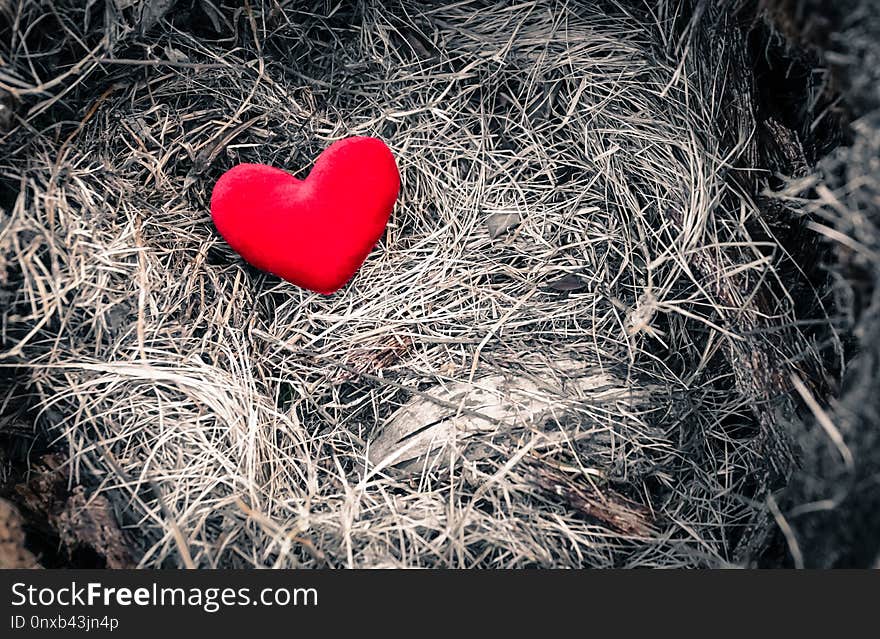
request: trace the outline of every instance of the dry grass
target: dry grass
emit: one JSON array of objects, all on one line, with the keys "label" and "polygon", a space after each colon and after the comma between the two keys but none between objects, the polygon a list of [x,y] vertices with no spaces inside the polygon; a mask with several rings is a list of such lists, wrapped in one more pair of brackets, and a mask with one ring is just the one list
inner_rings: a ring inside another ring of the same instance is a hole
[{"label": "dry grass", "polygon": [[[693,14],[675,2],[561,4],[542,0],[508,5],[361,2],[353,9],[256,2],[237,12],[206,1],[143,32],[146,3],[85,14],[63,3],[47,14],[37,2],[18,0],[5,8],[0,89],[14,97],[16,115],[2,139],[0,257],[6,261],[0,359],[18,372],[6,402],[26,402],[68,455],[71,478],[112,499],[128,528],[142,566],[368,567],[701,566],[751,561],[766,539],[768,490],[787,477],[793,464],[785,424],[792,373],[808,380],[820,357],[800,331],[779,264],[791,260],[766,226],[754,197],[765,183],[757,164],[755,98],[742,34],[727,10],[705,6]],[[363,133],[384,138],[399,159],[403,187],[388,232],[349,287],[330,297],[311,294],[248,267],[218,238],[206,206],[214,179],[236,162],[264,162],[304,174],[319,151],[334,139]],[[444,464],[426,463],[414,472],[367,464],[368,447],[396,410],[414,397],[428,401],[447,384],[475,384],[491,375],[557,375],[563,359],[653,398],[649,407],[544,389],[542,402],[559,407],[546,422],[517,424],[516,438],[480,433],[492,451],[473,459],[454,440],[443,451]],[[520,219],[519,224],[491,238],[486,219]]]},{"label": "dry grass", "polygon": [[814,0],[800,0],[802,11],[790,13],[799,20],[788,27],[820,62],[833,70],[831,80],[841,89],[851,120],[847,142],[827,155],[810,173],[787,181],[775,194],[780,201],[808,221],[808,227],[831,250],[826,266],[833,276],[831,290],[844,337],[849,341],[854,355],[845,362],[840,388],[827,403],[809,403],[810,414],[799,438],[804,460],[782,497],[790,533],[787,543],[793,556],[801,556],[806,567],[880,567],[880,405],[877,401],[877,382],[880,369],[880,164],[880,87],[877,60],[880,53],[880,6],[871,1],[849,0],[825,7]]}]

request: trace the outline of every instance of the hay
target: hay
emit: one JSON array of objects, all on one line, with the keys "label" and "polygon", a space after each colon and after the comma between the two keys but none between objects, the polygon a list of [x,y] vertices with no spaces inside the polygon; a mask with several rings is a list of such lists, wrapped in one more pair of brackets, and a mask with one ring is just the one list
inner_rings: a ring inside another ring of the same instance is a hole
[{"label": "hay", "polygon": [[[375,567],[702,566],[751,561],[767,538],[769,492],[791,473],[792,453],[782,419],[791,413],[790,377],[809,378],[820,357],[800,331],[784,273],[811,256],[789,256],[766,225],[756,199],[767,177],[757,167],[755,97],[745,39],[730,10],[701,3],[696,11],[678,3],[482,3],[367,2],[326,15],[321,2],[306,10],[274,3],[237,10],[205,2],[163,17],[162,2],[108,3],[103,11],[61,5],[46,14],[38,2],[19,1],[6,8],[0,88],[13,97],[16,115],[3,140],[0,177],[11,196],[1,201],[0,252],[7,264],[2,313],[2,363],[17,372],[6,398],[32,406],[37,422],[68,453],[71,480],[111,499],[124,521],[141,566]],[[399,158],[403,190],[386,235],[349,287],[330,298],[311,294],[247,267],[218,237],[206,209],[211,187],[221,172],[238,162],[264,162],[303,173],[331,140],[363,133],[384,138]],[[650,393],[650,407],[539,387],[541,404],[558,407],[540,424],[519,423],[516,438],[480,433],[491,453],[473,456],[452,437],[437,464],[428,459],[413,473],[368,464],[369,447],[401,405],[486,378],[564,378],[561,360],[612,379],[635,397]]]},{"label": "hay", "polygon": [[871,1],[849,0],[815,11],[820,3],[810,0],[799,15],[777,11],[776,20],[816,61],[813,66],[829,68],[830,82],[840,88],[848,116],[843,144],[826,155],[808,174],[787,181],[774,192],[776,199],[805,220],[829,251],[822,266],[832,275],[828,292],[837,311],[837,328],[847,341],[851,356],[843,359],[839,385],[827,402],[813,401],[798,435],[803,461],[783,493],[779,503],[786,511],[789,553],[804,566],[812,568],[880,566],[880,435],[880,404],[876,401],[880,351],[880,175],[877,159],[880,155],[880,88],[877,61],[880,50],[880,6]]}]

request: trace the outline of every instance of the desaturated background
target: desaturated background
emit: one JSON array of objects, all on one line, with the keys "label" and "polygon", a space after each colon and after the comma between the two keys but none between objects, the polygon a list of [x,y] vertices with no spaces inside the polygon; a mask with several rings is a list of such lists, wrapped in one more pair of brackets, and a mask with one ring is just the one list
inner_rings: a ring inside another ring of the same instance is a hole
[{"label": "desaturated background", "polygon": [[[529,2],[313,2],[194,0],[3,1],[0,8],[0,565],[53,567],[863,567],[876,565],[880,543],[880,453],[877,434],[880,100],[877,81],[880,8],[869,0],[748,2],[673,1]],[[217,236],[207,208],[216,177],[238,162],[264,162],[302,176],[327,144],[351,134],[384,138],[398,158],[403,188],[387,233],[351,284],[331,297],[312,294],[246,266]]]}]

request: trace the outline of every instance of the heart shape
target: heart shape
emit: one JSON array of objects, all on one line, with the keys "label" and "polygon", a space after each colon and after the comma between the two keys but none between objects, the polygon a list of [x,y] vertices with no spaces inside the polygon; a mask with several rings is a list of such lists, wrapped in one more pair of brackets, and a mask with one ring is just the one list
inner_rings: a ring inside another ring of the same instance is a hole
[{"label": "heart shape", "polygon": [[349,281],[362,264],[382,235],[399,192],[400,180],[395,160],[389,148],[379,139],[368,137],[351,137],[334,143],[321,153],[307,179],[301,180],[280,169],[260,164],[240,164],[225,172],[215,184],[211,198],[211,214],[217,229],[230,246],[250,264],[304,288],[324,294],[333,293]]}]

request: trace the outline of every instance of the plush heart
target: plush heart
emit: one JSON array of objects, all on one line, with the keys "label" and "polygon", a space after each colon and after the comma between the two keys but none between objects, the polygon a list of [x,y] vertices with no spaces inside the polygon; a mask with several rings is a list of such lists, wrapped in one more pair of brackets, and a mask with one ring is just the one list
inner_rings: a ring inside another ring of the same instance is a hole
[{"label": "plush heart", "polygon": [[399,191],[400,184],[399,173],[392,153],[380,139],[366,137],[352,137],[333,143],[319,156],[308,178],[301,180],[280,169],[258,164],[239,164],[223,174],[214,187],[211,199],[211,214],[217,229],[230,246],[252,265],[302,287],[328,295],[348,282],[362,264],[383,233]]}]

